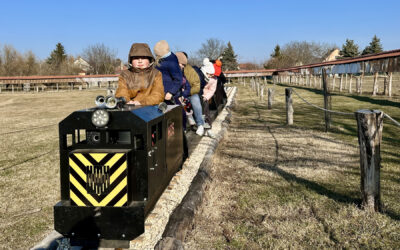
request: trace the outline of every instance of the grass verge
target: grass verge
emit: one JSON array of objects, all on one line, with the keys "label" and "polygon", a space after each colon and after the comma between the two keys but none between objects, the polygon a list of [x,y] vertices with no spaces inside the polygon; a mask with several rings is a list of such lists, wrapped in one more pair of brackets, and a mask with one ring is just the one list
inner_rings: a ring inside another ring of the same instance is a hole
[{"label": "grass verge", "polygon": [[[294,95],[294,126],[286,126],[284,91],[285,85],[267,85],[275,88],[275,100],[272,110],[267,109],[266,101],[261,101],[250,88],[239,86],[233,118],[225,138],[221,144],[213,161],[212,180],[205,201],[195,219],[194,229],[189,233],[185,242],[188,249],[222,249],[231,248],[236,249],[295,248],[375,248],[396,249],[400,247],[400,199],[399,163],[400,129],[385,120],[381,149],[382,155],[381,188],[384,211],[380,213],[370,213],[360,209],[360,182],[359,157],[356,122],[354,117],[333,116],[332,130],[327,133],[323,132],[324,128],[323,112],[309,106]],[[361,108],[382,109],[398,121],[400,118],[400,110],[397,100],[384,100],[364,98],[348,95],[336,95],[332,97],[333,109],[344,112],[353,112]],[[293,87],[301,96],[310,102],[322,107],[323,99],[319,91],[300,87]]]}]

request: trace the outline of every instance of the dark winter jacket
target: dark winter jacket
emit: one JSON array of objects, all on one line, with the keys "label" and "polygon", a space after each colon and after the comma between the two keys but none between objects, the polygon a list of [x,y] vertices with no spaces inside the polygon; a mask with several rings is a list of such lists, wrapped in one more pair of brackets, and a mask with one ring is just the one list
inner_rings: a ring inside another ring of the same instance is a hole
[{"label": "dark winter jacket", "polygon": [[165,94],[169,92],[170,93],[175,97],[179,97],[181,95],[182,77],[182,72],[179,66],[178,60],[175,54],[171,53],[170,55],[164,58],[161,58],[156,66],[156,67],[162,74],[164,89]]},{"label": "dark winter jacket", "polygon": [[188,98],[191,94],[191,86],[189,82],[186,78],[187,77],[183,76],[182,87],[182,96],[186,98]]}]

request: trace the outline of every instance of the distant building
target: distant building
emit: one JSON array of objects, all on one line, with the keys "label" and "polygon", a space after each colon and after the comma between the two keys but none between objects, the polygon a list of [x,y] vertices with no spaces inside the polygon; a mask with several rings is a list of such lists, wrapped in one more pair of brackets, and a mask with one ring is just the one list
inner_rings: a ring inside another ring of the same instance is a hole
[{"label": "distant building", "polygon": [[254,63],[246,62],[247,63],[242,63],[238,64],[238,68],[241,70],[253,70],[262,69],[262,66],[260,65],[258,65]]},{"label": "distant building", "polygon": [[332,50],[328,55],[323,61],[324,62],[333,61],[337,59],[339,57],[340,51],[337,47],[336,49]]},{"label": "distant building", "polygon": [[90,64],[80,57],[78,59],[74,61],[74,66],[75,66],[81,69],[80,73],[78,74],[81,75],[86,75],[86,74],[91,68]]}]

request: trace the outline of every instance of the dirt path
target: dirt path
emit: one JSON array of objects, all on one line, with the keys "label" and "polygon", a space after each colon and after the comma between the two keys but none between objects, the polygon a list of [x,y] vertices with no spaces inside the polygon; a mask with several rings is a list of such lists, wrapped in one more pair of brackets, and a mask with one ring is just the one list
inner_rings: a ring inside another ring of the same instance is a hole
[{"label": "dirt path", "polygon": [[[238,94],[236,107],[233,113],[231,125],[214,158],[211,175],[212,181],[209,186],[205,200],[196,216],[193,230],[186,236],[185,249],[244,249],[289,248],[354,247],[371,246],[376,247],[399,246],[399,234],[392,231],[400,229],[400,223],[382,215],[369,215],[357,207],[359,203],[359,160],[357,144],[345,143],[325,133],[278,125],[272,118],[272,113],[255,102],[249,94],[243,91]],[[369,216],[368,223],[363,219]]]}]

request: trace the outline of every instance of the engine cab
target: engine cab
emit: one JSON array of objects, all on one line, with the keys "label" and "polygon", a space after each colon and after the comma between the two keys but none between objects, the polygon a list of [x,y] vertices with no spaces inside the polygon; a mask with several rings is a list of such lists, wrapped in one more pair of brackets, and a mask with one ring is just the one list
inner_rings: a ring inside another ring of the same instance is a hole
[{"label": "engine cab", "polygon": [[144,232],[144,222],[147,215],[153,207],[175,173],[181,168],[183,161],[183,145],[182,106],[172,105],[163,110],[156,106],[139,106],[123,105],[122,107],[109,109],[99,107],[85,110],[75,111],[59,123],[61,201],[54,206],[54,218],[55,230],[71,240],[71,245],[77,245],[93,247],[100,246],[129,247],[129,241],[135,238]]}]

